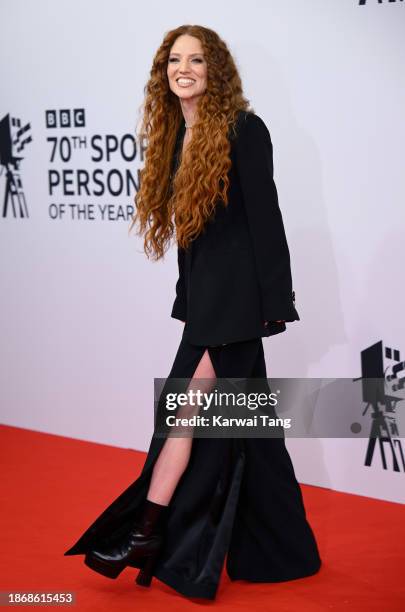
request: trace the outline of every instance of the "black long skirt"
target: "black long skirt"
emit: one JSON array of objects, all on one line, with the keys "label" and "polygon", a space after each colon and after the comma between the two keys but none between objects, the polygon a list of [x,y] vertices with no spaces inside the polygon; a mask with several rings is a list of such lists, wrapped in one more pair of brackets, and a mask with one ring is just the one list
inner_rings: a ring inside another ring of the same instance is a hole
[{"label": "black long skirt", "polygon": [[[240,579],[256,582],[277,582],[308,576],[317,572],[321,562],[314,534],[307,520],[301,491],[283,437],[265,438],[196,438],[192,442],[190,459],[170,501],[166,529],[165,544],[153,573],[155,577],[185,596],[215,599],[224,562],[231,581]],[[153,434],[141,475],[109,505],[64,555],[84,554],[100,545],[113,544],[127,535],[147,494],[154,465],[166,438]],[[190,344],[182,337],[168,380],[173,378],[190,380],[207,347],[217,378],[267,378],[262,338],[214,347],[195,346]]]}]

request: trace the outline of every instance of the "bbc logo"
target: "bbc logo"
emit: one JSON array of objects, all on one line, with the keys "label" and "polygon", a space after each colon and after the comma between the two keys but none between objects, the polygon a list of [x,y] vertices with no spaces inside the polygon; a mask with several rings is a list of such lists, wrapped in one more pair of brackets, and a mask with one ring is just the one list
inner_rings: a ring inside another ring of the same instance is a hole
[{"label": "bbc logo", "polygon": [[60,110],[46,110],[46,128],[58,128],[85,127],[85,109],[62,109]]}]

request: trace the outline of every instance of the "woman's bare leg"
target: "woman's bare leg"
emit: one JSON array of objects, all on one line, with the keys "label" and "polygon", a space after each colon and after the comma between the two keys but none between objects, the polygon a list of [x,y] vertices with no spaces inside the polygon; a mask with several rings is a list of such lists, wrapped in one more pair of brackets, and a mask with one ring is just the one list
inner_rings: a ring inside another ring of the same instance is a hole
[{"label": "woman's bare leg", "polygon": [[[165,442],[153,469],[150,486],[147,495],[147,499],[156,503],[164,505],[168,505],[177,485],[179,480],[187,466],[190,456],[193,437],[188,435],[187,437],[168,437]],[[197,379],[215,379],[216,375],[207,349],[206,349],[194,373],[192,380]]]}]

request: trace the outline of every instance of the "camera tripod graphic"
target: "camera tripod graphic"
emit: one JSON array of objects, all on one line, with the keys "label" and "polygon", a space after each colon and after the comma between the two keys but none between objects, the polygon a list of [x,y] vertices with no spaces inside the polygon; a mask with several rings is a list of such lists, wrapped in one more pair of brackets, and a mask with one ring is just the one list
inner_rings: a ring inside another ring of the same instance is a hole
[{"label": "camera tripod graphic", "polygon": [[[361,352],[361,364],[362,376],[356,380],[362,380],[362,392],[363,400],[366,404],[363,414],[364,416],[371,407],[372,422],[364,466],[371,466],[377,442],[378,441],[383,468],[387,470],[387,462],[385,452],[386,446],[390,449],[392,457],[392,467],[395,472],[405,471],[405,459],[396,419],[396,407],[403,399],[403,393],[405,386],[405,378],[398,376],[405,371],[405,362],[400,360],[400,350],[383,347],[383,343],[380,341]],[[384,365],[384,358],[388,364]]]},{"label": "camera tripod graphic", "polygon": [[18,217],[22,218],[29,217],[28,210],[22,183],[20,172],[20,165],[23,158],[19,153],[24,149],[26,145],[32,141],[32,136],[28,133],[31,128],[29,123],[22,127],[20,119],[12,118],[7,114],[0,122],[0,164],[1,168],[0,177],[4,167],[6,174],[6,181],[3,204],[2,217],[7,217],[11,208],[13,217]]}]

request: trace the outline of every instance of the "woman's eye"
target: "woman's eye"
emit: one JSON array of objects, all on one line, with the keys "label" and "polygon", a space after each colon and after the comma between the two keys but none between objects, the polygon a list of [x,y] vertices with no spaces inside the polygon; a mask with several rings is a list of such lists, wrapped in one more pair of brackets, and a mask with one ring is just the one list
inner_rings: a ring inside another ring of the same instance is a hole
[{"label": "woman's eye", "polygon": [[[169,63],[172,63],[178,61],[178,58],[173,57],[168,59]],[[202,63],[203,60],[200,58],[195,58],[192,60],[193,62]]]}]

